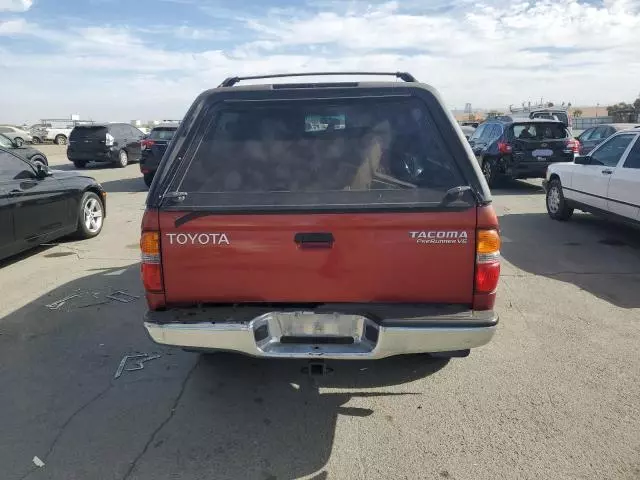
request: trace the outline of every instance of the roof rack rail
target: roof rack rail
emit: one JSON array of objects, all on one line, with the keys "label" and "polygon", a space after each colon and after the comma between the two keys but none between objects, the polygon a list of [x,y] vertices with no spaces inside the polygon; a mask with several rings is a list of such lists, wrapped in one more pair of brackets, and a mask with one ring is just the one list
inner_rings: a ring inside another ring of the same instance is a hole
[{"label": "roof rack rail", "polygon": [[292,77],[313,76],[339,76],[346,75],[379,76],[393,76],[407,82],[412,83],[417,82],[416,78],[408,72],[312,72],[308,73],[276,74],[239,77],[240,76],[226,78],[218,87],[231,87],[241,81],[248,80],[263,79]]}]

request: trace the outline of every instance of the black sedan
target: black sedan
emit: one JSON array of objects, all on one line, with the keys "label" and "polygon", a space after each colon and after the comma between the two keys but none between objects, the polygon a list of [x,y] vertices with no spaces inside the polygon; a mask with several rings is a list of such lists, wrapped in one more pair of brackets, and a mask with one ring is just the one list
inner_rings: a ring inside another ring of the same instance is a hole
[{"label": "black sedan", "polygon": [[44,165],[48,165],[47,157],[40,151],[34,148],[24,144],[19,145],[14,141],[8,137],[0,133],[0,148],[10,151],[21,158],[31,162],[36,166],[39,163]]},{"label": "black sedan", "polygon": [[101,231],[106,213],[106,193],[100,184],[90,177],[76,172],[68,172],[49,170],[48,166],[39,163],[34,164],[16,155],[13,150],[0,149],[0,259],[8,257],[22,251],[53,240],[70,235],[85,239],[97,236]]}]

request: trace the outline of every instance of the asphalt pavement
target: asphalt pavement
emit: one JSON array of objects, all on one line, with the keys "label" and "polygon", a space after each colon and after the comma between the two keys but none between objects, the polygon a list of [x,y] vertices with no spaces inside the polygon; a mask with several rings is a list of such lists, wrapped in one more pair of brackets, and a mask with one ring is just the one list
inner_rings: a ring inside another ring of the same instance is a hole
[{"label": "asphalt pavement", "polygon": [[[494,341],[463,359],[435,360],[422,356],[397,357],[376,362],[327,362],[334,371],[325,377],[310,377],[302,371],[306,362],[267,361],[230,355],[205,356],[156,346],[148,339],[141,323],[145,308],[138,271],[139,227],[146,191],[136,163],[123,169],[91,164],[89,170],[108,190],[108,214],[102,235],[89,241],[59,241],[0,263],[0,478],[4,480],[294,479],[639,479],[640,471],[640,232],[579,213],[568,223],[552,222],[545,213],[543,192],[538,181],[512,183],[493,193],[502,228],[504,261],[497,305],[501,320]],[[73,169],[60,146],[44,146],[53,168]],[[140,364],[130,359],[118,379],[114,377],[124,355],[161,355]],[[118,290],[139,297],[125,303],[107,297]],[[76,294],[55,311],[45,305]]]}]

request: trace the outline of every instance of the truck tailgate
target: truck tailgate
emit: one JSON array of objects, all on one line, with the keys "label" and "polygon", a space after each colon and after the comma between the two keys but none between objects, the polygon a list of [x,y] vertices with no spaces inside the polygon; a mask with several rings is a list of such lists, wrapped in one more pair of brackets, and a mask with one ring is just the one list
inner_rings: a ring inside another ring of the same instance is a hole
[{"label": "truck tailgate", "polygon": [[476,208],[471,207],[461,210],[412,213],[380,213],[232,215],[206,214],[176,227],[176,221],[190,212],[164,212],[160,219],[162,265],[166,300],[168,304],[265,302],[305,303],[310,302],[382,302],[472,303],[475,254]]}]

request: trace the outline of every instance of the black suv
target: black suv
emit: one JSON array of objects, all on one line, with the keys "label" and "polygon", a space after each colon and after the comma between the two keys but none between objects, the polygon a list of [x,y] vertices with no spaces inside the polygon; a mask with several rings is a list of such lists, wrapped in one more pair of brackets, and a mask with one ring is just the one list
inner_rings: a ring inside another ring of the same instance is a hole
[{"label": "black suv", "polygon": [[67,157],[78,168],[84,168],[89,161],[110,162],[119,167],[125,167],[130,161],[139,159],[141,153],[140,142],[143,137],[142,131],[126,123],[109,123],[105,124],[78,125],[71,131],[67,151]]},{"label": "black suv", "polygon": [[548,165],[558,162],[572,162],[579,149],[579,142],[571,137],[569,132],[562,121],[543,119],[515,119],[507,116],[498,118],[482,123],[470,138],[469,142],[490,187],[495,187],[502,178],[516,179],[535,178],[544,178]]},{"label": "black suv", "polygon": [[153,178],[168,145],[179,125],[179,122],[168,122],[157,126],[152,129],[147,137],[141,141],[140,171],[143,175],[144,180],[147,186],[151,185]]}]

